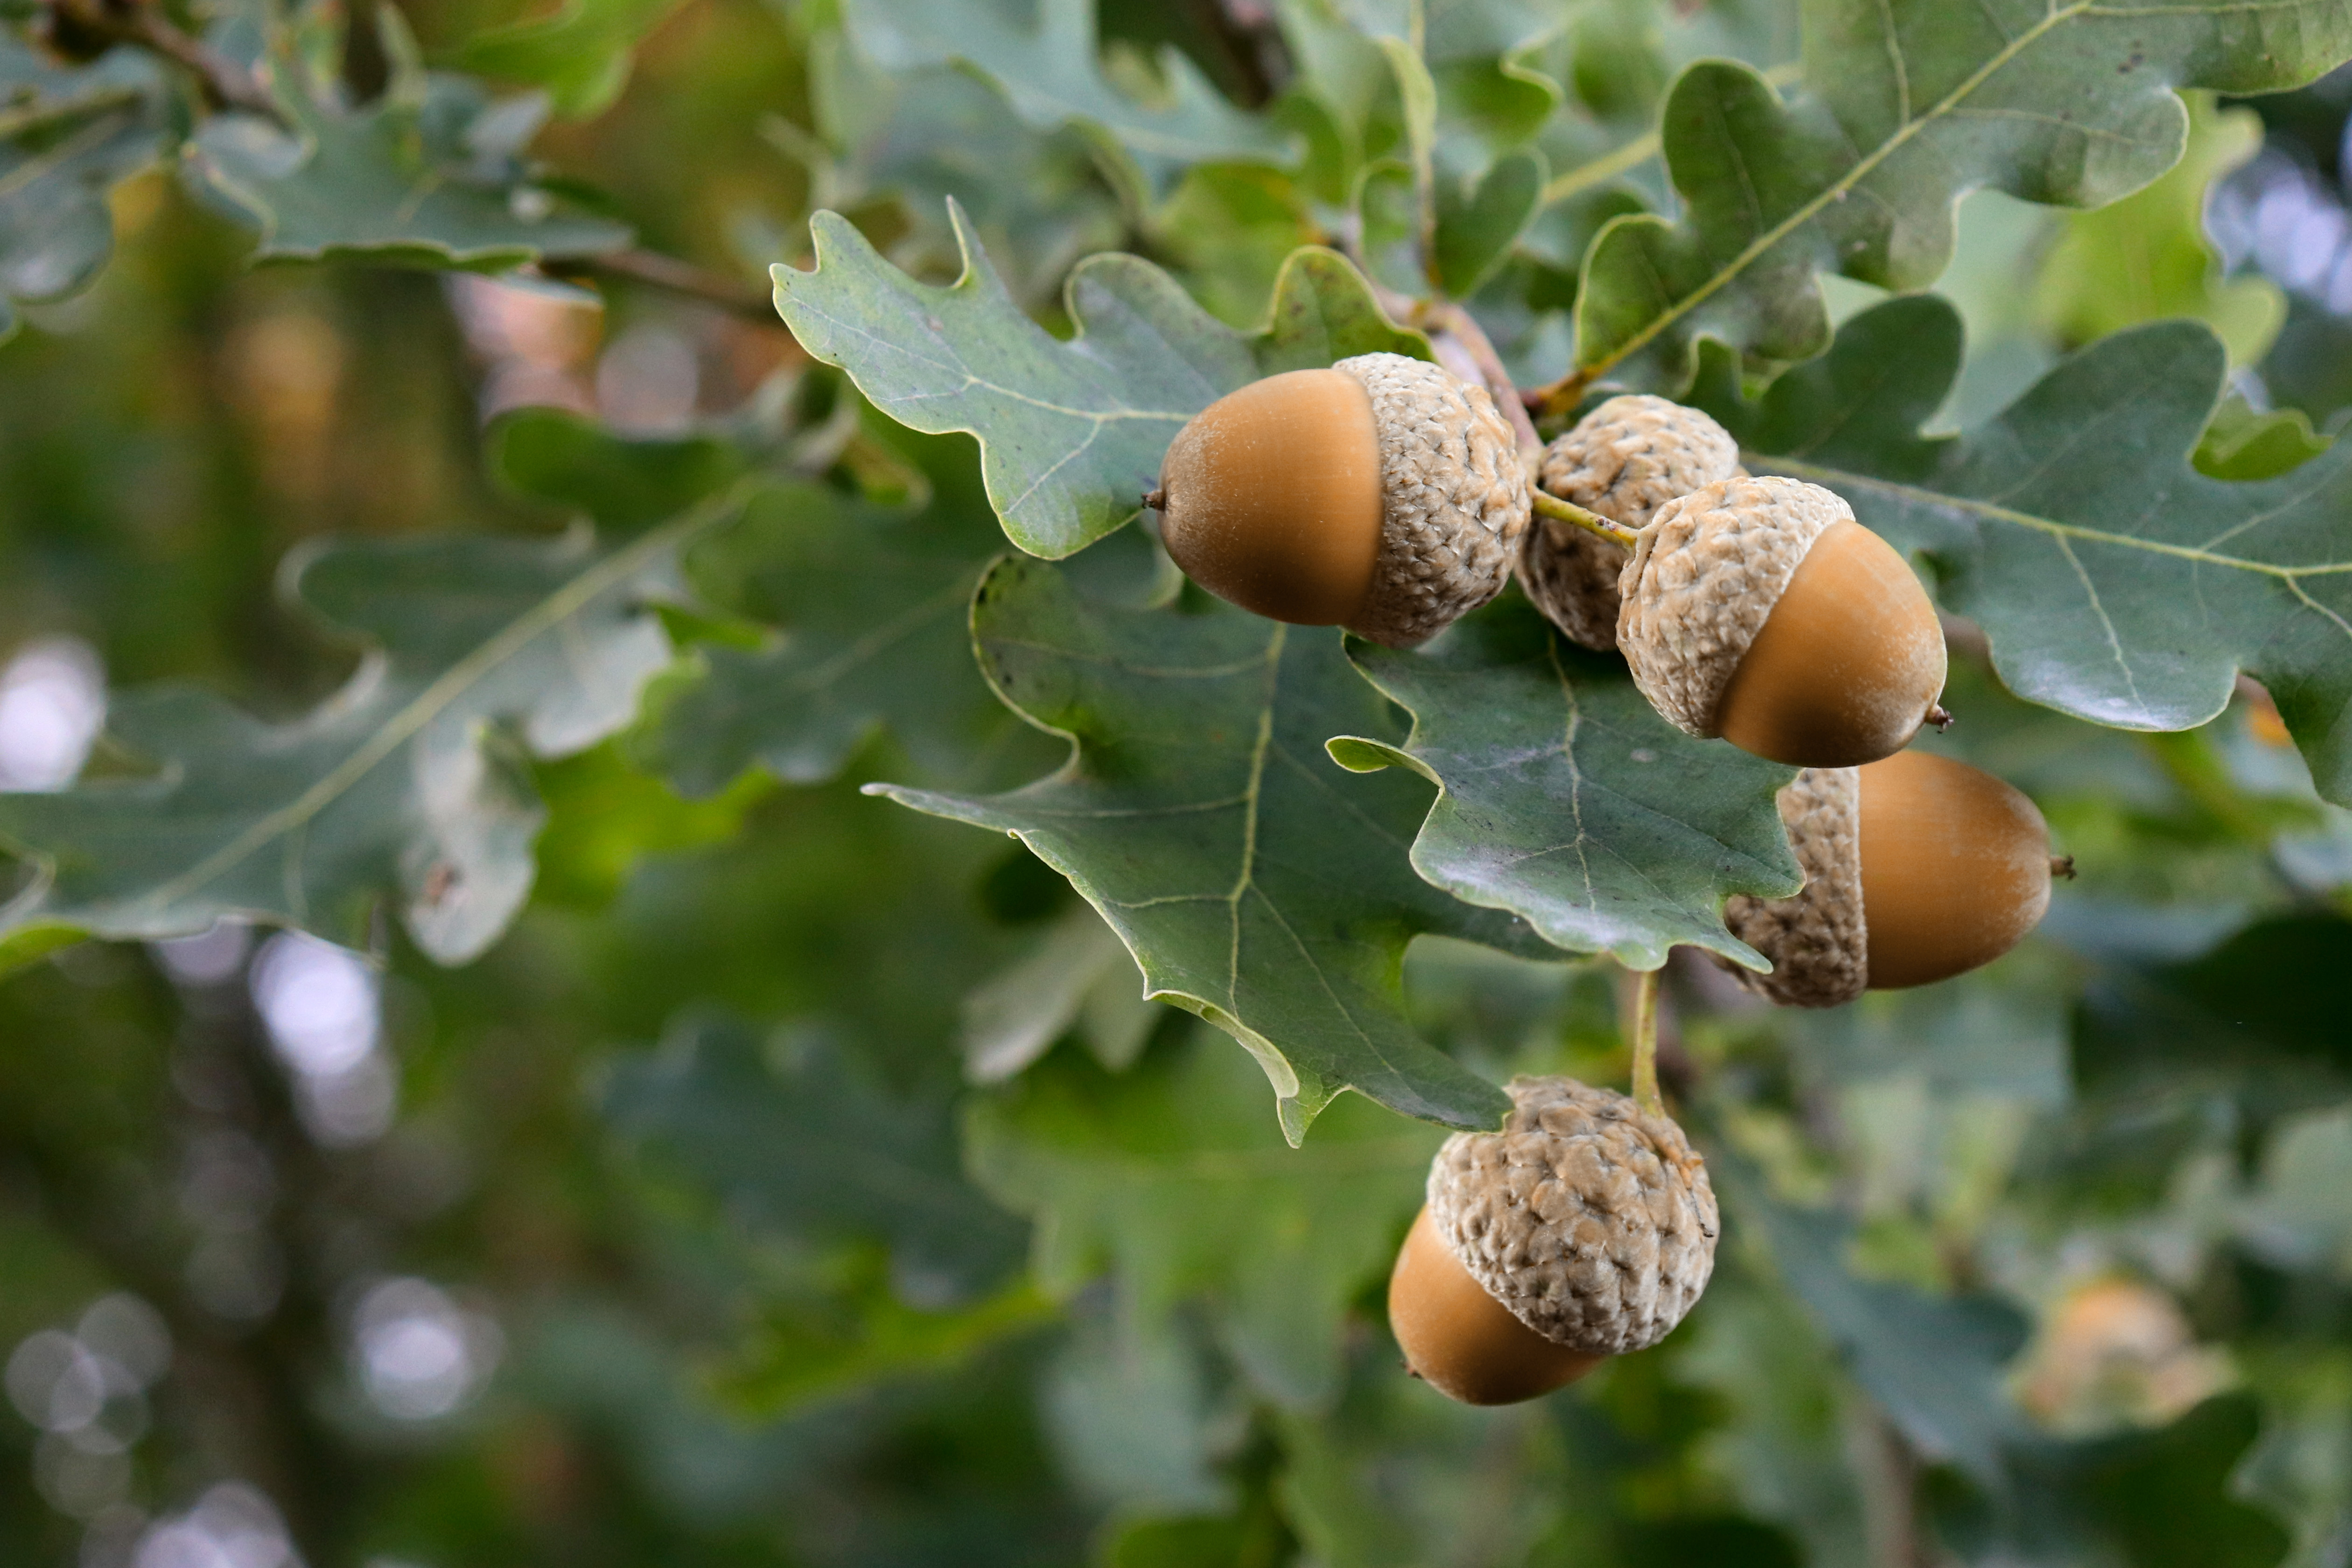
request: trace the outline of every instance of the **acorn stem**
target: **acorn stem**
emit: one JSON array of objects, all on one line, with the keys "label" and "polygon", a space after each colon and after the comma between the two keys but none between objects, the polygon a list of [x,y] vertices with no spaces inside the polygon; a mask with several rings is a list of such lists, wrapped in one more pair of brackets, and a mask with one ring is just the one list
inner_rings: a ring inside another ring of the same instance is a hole
[{"label": "acorn stem", "polygon": [[1531,490],[1532,509],[1537,514],[1568,522],[1629,550],[1634,546],[1639,536],[1636,531],[1534,487]]},{"label": "acorn stem", "polygon": [[1632,1098],[1648,1113],[1664,1115],[1656,1067],[1659,993],[1663,969],[1637,973],[1634,998],[1631,1084]]}]

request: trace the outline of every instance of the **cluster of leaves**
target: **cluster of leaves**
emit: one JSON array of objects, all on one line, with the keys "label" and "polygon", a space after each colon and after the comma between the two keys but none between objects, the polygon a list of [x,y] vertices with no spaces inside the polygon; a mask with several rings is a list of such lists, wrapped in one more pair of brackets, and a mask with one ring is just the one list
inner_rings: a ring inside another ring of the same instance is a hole
[{"label": "cluster of leaves", "polygon": [[[48,1284],[0,1321],[21,1336],[103,1282],[156,1300],[184,1344],[188,1433],[235,1383],[268,1391],[202,1468],[249,1474],[264,1451],[365,1456],[362,1492],[327,1463],[272,1480],[310,1552],[461,1561],[1859,1563],[1940,1550],[1969,1562],[2274,1564],[2352,1519],[2326,1473],[2352,1424],[2331,1184],[2352,1146],[2325,988],[2352,930],[2352,458],[2243,404],[2215,413],[2280,326],[2263,285],[2217,279],[2196,199],[2245,112],[2180,91],[2285,89],[2352,56],[2333,0],[2181,5],[1559,5],[1282,1],[1261,24],[1226,9],[842,0],[726,25],[782,37],[803,85],[761,163],[730,179],[803,188],[772,279],[793,349],[766,389],[701,429],[630,435],[551,410],[493,424],[494,489],[456,481],[375,536],[308,540],[279,575],[286,611],[257,616],[239,510],[285,504],[231,470],[183,535],[220,554],[205,630],[155,631],[134,499],[79,500],[120,445],[33,417],[46,398],[99,431],[137,423],[149,306],[180,288],[258,310],[336,289],[348,338],[438,342],[434,384],[463,387],[436,294],[384,267],[494,273],[559,300],[654,268],[612,214],[677,218],[682,136],[641,181],[598,128],[659,144],[657,107],[724,78],[740,37],[641,0],[577,0],[549,16],[228,10],[153,44],[63,51],[56,6],[0,47],[0,289],[36,323],[0,457],[35,500],[9,510],[27,622],[79,627],[119,668],[235,671],[245,700],[186,684],[112,695],[98,758],[74,788],[0,795],[6,1242]],[[1960,658],[1952,746],[2035,795],[2084,870],[2048,935],[1986,975],[1821,1018],[1775,1017],[1702,963],[1675,965],[1680,1087],[1730,1231],[1717,1283],[1684,1334],[1543,1406],[1461,1411],[1404,1379],[1379,1327],[1377,1288],[1441,1128],[1491,1126],[1512,1070],[1622,1072],[1606,956],[1642,970],[1698,958],[1761,962],[1722,926],[1729,895],[1797,884],[1771,801],[1789,772],[1667,728],[1622,668],[1567,646],[1511,596],[1423,651],[1281,627],[1203,599],[1156,550],[1136,501],[1185,419],[1232,388],[1354,353],[1446,353],[1457,303],[1552,418],[1602,388],[1663,389],[1709,408],[1750,466],[1832,485],[1984,638]],[[415,1110],[380,1147],[309,1147],[235,986],[114,944],[164,942],[226,920],[299,927],[376,953]],[[355,1281],[437,1268],[488,1292],[512,1340],[509,1377],[474,1425],[405,1470],[333,1365]],[[231,1328],[195,1282],[174,1142],[257,1151],[286,1300],[263,1335]],[[2084,1286],[2130,1279],[2161,1327],[2110,1411],[2079,1371]],[[2041,371],[1988,404],[1983,271],[2041,266],[2029,321]],[[2044,255],[1971,257],[2012,197],[2081,206]],[[377,481],[457,465],[447,423],[409,432]],[[79,337],[62,300],[105,270],[122,215],[168,203],[111,268]],[[549,113],[614,197],[526,155]],[[0,1538],[52,1552],[63,1528],[20,1493]],[[263,402],[196,409],[267,441]],[[2231,1376],[2200,1374],[2194,1340],[2232,1346]],[[660,323],[653,298],[614,289],[614,317]],[[104,363],[108,406],[57,391]]]}]

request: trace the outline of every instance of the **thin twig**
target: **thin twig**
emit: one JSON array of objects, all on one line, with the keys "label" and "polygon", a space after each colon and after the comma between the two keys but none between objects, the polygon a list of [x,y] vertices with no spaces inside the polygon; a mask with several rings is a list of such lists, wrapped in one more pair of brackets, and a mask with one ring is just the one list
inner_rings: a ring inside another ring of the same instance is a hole
[{"label": "thin twig", "polygon": [[710,304],[725,311],[772,326],[782,326],[770,291],[728,275],[662,253],[640,247],[629,248],[545,262],[541,268],[555,277],[588,276],[625,279]]},{"label": "thin twig", "polygon": [[0,140],[11,140],[48,126],[136,105],[145,94],[137,87],[123,87],[106,89],[78,98],[40,101],[0,111]]},{"label": "thin twig", "polygon": [[1531,491],[1532,510],[1538,515],[1567,522],[1627,549],[1633,549],[1640,537],[1635,530],[1544,491],[1538,487]]},{"label": "thin twig", "polygon": [[[198,80],[206,101],[214,107],[257,114],[288,130],[292,126],[265,75],[218,51],[174,26],[151,0],[43,0],[47,6],[79,29],[149,50],[176,64]],[[769,291],[753,284],[648,248],[632,247],[603,254],[543,262],[542,269],[551,276],[591,276],[621,279],[700,300],[734,314],[772,325],[779,324]]]},{"label": "thin twig", "polygon": [[1535,417],[1546,419],[1557,417],[1572,410],[1599,374],[1597,368],[1580,367],[1556,381],[1540,387],[1530,389],[1522,395],[1523,404],[1534,412]]},{"label": "thin twig", "polygon": [[1643,1110],[1655,1115],[1664,1115],[1656,1066],[1659,994],[1662,969],[1639,972],[1635,976],[1631,1078],[1632,1097]]},{"label": "thin twig", "polygon": [[174,26],[152,0],[44,0],[44,6],[70,29],[89,37],[135,46],[167,58],[195,78],[211,107],[257,114],[284,128],[289,121],[264,76]]},{"label": "thin twig", "polygon": [[282,127],[289,127],[289,118],[262,76],[172,25],[152,4],[138,3],[133,12],[128,38],[173,60],[200,79],[207,98],[218,107],[258,115]]}]

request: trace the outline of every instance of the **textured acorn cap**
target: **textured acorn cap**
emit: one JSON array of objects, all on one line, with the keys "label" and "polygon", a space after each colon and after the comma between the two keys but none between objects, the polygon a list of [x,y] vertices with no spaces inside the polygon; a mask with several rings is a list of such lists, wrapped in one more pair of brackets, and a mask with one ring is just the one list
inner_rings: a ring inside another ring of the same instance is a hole
[{"label": "textured acorn cap", "polygon": [[1776,797],[1779,812],[1806,879],[1801,890],[1779,900],[1736,894],[1727,900],[1723,915],[1729,931],[1775,964],[1771,974],[1732,970],[1749,988],[1780,1005],[1816,1007],[1838,1006],[1857,998],[1866,987],[1868,947],[1862,872],[1860,769],[1804,769]]},{"label": "textured acorn cap", "polygon": [[1638,540],[1621,580],[1622,605],[1617,636],[1637,686],[1662,715],[1685,731],[1706,739],[1719,735],[1718,711],[1732,678],[1815,540],[1837,522],[1853,521],[1844,500],[1823,487],[1776,476],[1719,480],[1659,508]]},{"label": "textured acorn cap", "polygon": [[1370,395],[1379,437],[1383,522],[1371,585],[1361,608],[1345,623],[1350,631],[1391,647],[1416,646],[1501,592],[1531,514],[1528,486],[1514,435],[1484,388],[1466,384],[1438,365],[1394,354],[1374,353],[1340,360],[1332,368],[1360,380]]},{"label": "textured acorn cap", "polygon": [[1704,1164],[1673,1120],[1643,1111],[1630,1097],[1558,1077],[1520,1077],[1507,1086],[1516,1106],[1500,1133],[1456,1133],[1433,1160],[1426,1191],[1429,1215],[1439,1234],[1474,1279],[1528,1327],[1552,1342],[1591,1354],[1617,1354],[1647,1348],[1665,1337],[1697,1300],[1710,1276],[1720,1220]]},{"label": "textured acorn cap", "polygon": [[[1740,475],[1737,442],[1705,413],[1647,394],[1612,397],[1549,445],[1542,458],[1537,481],[1545,491],[1635,530],[1643,529],[1663,505],[1716,481]],[[1598,651],[1616,648],[1620,580],[1629,552],[1625,548],[1570,523],[1537,516],[1527,531],[1517,569],[1526,595],[1572,640]]]}]

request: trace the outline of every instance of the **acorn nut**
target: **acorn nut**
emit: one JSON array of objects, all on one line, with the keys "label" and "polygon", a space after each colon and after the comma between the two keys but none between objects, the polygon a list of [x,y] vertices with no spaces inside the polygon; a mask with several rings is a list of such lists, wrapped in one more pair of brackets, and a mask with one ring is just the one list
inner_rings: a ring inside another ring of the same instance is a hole
[{"label": "acorn nut", "polygon": [[1806,769],[1778,795],[1778,806],[1807,881],[1797,895],[1778,900],[1735,895],[1724,907],[1727,928],[1776,965],[1771,974],[1739,973],[1751,988],[1782,1005],[1825,1007],[1851,1002],[1865,989],[1897,989],[1929,984],[1977,968],[2009,951],[2038,924],[2048,906],[2053,871],[2046,824],[2031,800],[2005,782],[1949,758],[1907,750],[1858,768]]},{"label": "acorn nut", "polygon": [[[1659,507],[1711,483],[1741,475],[1737,442],[1706,414],[1652,395],[1611,397],[1549,445],[1542,455],[1536,481],[1542,490],[1635,531],[1645,526]],[[1516,571],[1526,595],[1573,641],[1598,651],[1614,651],[1620,606],[1619,581],[1630,553],[1624,546],[1567,521],[1538,516],[1527,531]]]},{"label": "acorn nut", "polygon": [[1146,501],[1161,511],[1163,542],[1177,565],[1203,587],[1248,610],[1293,624],[1339,626],[1390,647],[1413,647],[1496,595],[1504,585],[1529,516],[1528,488],[1513,434],[1486,393],[1436,365],[1394,354],[1372,353],[1342,360],[1328,369],[1287,372],[1257,381],[1211,404],[1180,431],[1164,458],[1160,488]]},{"label": "acorn nut", "polygon": [[1606,1357],[1654,1346],[1687,1314],[1710,1276],[1720,1220],[1704,1164],[1672,1119],[1644,1110],[1629,1097],[1559,1077],[1520,1077],[1507,1086],[1515,1107],[1500,1132],[1456,1134],[1433,1161],[1424,1207],[1401,1252],[1389,1288],[1390,1321],[1412,1372],[1465,1404],[1498,1405],[1533,1398],[1581,1376]]},{"label": "acorn nut", "polygon": [[1892,755],[1933,718],[1947,673],[1942,631],[1930,601],[1901,555],[1856,521],[1843,500],[1826,488],[1769,475],[1719,480],[1659,508],[1640,535],[1622,578],[1618,637],[1637,686],[1666,720],[1695,736],[1724,738],[1756,755],[1808,767],[1853,766]]}]

